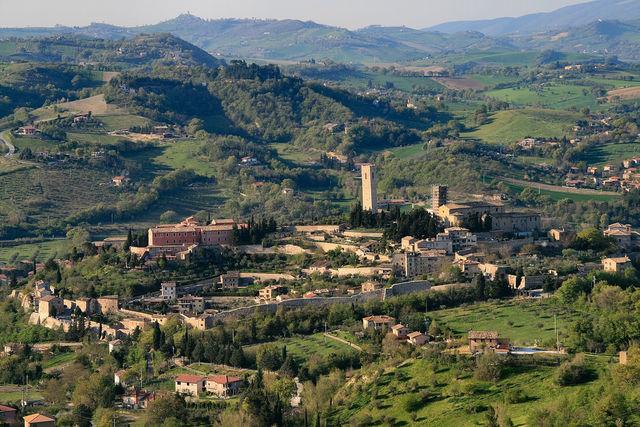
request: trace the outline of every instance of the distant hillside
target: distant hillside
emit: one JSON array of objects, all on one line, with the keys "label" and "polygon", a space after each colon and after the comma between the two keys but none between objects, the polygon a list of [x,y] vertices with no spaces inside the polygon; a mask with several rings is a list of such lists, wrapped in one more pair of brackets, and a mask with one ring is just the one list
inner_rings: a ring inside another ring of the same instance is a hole
[{"label": "distant hillside", "polygon": [[17,39],[12,38],[0,41],[0,60],[19,60],[45,62],[92,63],[98,62],[105,65],[138,66],[159,62],[170,64],[219,66],[221,62],[203,50],[175,36],[167,34],[141,35],[119,41],[89,38],[82,35],[69,35],[64,35],[35,38]]},{"label": "distant hillside", "polygon": [[[242,61],[234,61],[221,69],[176,70],[172,67],[157,67],[152,71],[139,71],[125,72],[114,78],[103,88],[106,100],[111,104],[127,108],[134,113],[157,121],[186,125],[194,118],[200,119],[203,128],[211,132],[226,134],[231,133],[263,142],[290,142],[332,150],[339,149],[344,152],[375,146],[388,147],[407,145],[420,141],[419,132],[438,122],[448,121],[450,117],[431,108],[419,112],[403,108],[396,108],[386,101],[371,102],[375,99],[328,88],[320,84],[305,83],[302,79],[282,75],[278,67],[249,65]],[[328,123],[349,123],[350,130],[346,133],[328,135],[324,126]]]},{"label": "distant hillside", "polygon": [[237,19],[206,20],[190,15],[181,15],[176,18],[154,25],[126,28],[102,24],[92,24],[86,27],[63,27],[12,29],[8,28],[0,29],[0,38],[17,37],[21,38],[65,35],[70,36],[82,36],[116,40],[133,37],[139,34],[169,33],[218,56],[279,60],[329,59],[341,62],[393,62],[417,60],[432,54],[454,52],[463,53],[470,49],[487,49],[510,48],[507,42],[497,41],[476,32],[450,35],[403,28],[370,27],[357,31],[296,20],[259,20]]},{"label": "distant hillside", "polygon": [[426,30],[448,33],[454,33],[466,31],[478,31],[489,36],[500,36],[510,34],[518,34],[537,33],[552,30],[559,30],[565,28],[585,25],[598,20],[629,20],[640,19],[640,0],[598,0],[565,7],[548,13],[540,13],[527,15],[515,18],[508,17],[488,20],[451,22],[438,25],[429,28]]},{"label": "distant hillside", "polygon": [[512,36],[510,39],[512,43],[526,49],[547,50],[551,49],[558,51],[583,53],[595,55],[614,55],[623,60],[638,60],[640,56],[640,21],[629,22],[611,21],[596,21],[583,26],[531,35]]},{"label": "distant hillside", "polygon": [[446,34],[438,32],[426,31],[418,30],[406,27],[392,27],[372,26],[357,31],[357,34],[364,35],[368,37],[380,38],[397,41],[407,47],[431,54],[436,54],[452,52],[463,52],[475,50],[493,50],[500,49],[511,50],[514,48],[507,40],[500,40],[488,37],[479,32],[467,31],[454,34]]},{"label": "distant hillside", "polygon": [[640,0],[597,1],[563,8],[551,13],[530,15],[518,18],[502,18],[497,20],[444,24],[429,30],[419,30],[406,27],[392,27],[372,26],[354,31],[308,21],[236,19],[207,20],[188,14],[153,25],[127,28],[95,23],[85,27],[17,28],[0,28],[0,59],[48,61],[99,62],[117,63],[123,66],[137,66],[159,61],[167,63],[217,65],[219,57],[255,59],[270,61],[299,61],[313,59],[327,59],[343,63],[403,63],[422,60],[430,57],[456,54],[465,55],[488,52],[497,53],[516,53],[523,50],[553,49],[557,51],[596,54],[608,52],[627,60],[640,60],[640,7]]}]

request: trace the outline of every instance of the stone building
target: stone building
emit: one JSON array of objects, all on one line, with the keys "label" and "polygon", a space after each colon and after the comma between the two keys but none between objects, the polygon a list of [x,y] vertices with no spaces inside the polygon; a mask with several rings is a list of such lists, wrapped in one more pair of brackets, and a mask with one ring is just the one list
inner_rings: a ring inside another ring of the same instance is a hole
[{"label": "stone building", "polygon": [[364,164],[361,166],[362,190],[362,209],[366,211],[377,212],[378,208],[377,197],[377,174],[375,165],[371,164]]}]

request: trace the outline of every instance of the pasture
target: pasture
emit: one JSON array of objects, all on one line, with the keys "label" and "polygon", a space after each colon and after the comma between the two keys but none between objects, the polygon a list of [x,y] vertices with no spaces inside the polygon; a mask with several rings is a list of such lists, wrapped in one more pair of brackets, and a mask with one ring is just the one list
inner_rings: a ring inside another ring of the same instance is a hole
[{"label": "pasture", "polygon": [[[556,366],[561,359],[549,357],[547,362],[534,366],[510,367],[504,370],[500,379],[495,382],[487,382],[474,379],[472,372],[459,367],[420,358],[414,358],[386,368],[380,367],[358,373],[334,398],[343,402],[334,413],[333,421],[338,425],[353,423],[357,425],[397,425],[462,426],[485,425],[487,408],[494,404],[501,403],[505,405],[506,413],[516,426],[527,425],[531,414],[539,408],[556,402],[562,397],[575,397],[584,392],[595,392],[607,382],[606,376],[611,367],[605,358],[589,358],[588,363],[597,376],[593,381],[572,387],[561,387],[554,382]],[[408,400],[413,397],[416,403],[411,405],[411,410],[407,410]],[[515,395],[520,396],[517,400],[505,403]]]},{"label": "pasture", "polygon": [[538,86],[534,87],[530,86],[501,89],[489,91],[485,95],[520,106],[566,110],[570,108],[582,109],[583,108],[597,109],[600,107],[596,96],[591,93],[586,86],[567,84],[550,83],[543,86]]},{"label": "pasture", "polygon": [[611,163],[616,164],[620,164],[623,160],[640,156],[640,143],[608,143],[610,144],[598,145],[581,154],[579,160],[587,162],[589,165],[600,166]]},{"label": "pasture", "polygon": [[572,323],[578,318],[578,313],[565,308],[557,307],[551,300],[512,300],[510,301],[490,302],[475,304],[468,306],[431,312],[431,316],[441,328],[445,327],[451,330],[453,336],[464,338],[469,330],[496,331],[513,343],[520,345],[555,345],[554,315],[557,315],[559,335],[561,339],[567,336]]},{"label": "pasture", "polygon": [[573,132],[572,127],[580,117],[579,113],[541,109],[523,109],[521,110],[511,110],[499,111],[491,116],[488,123],[471,132],[463,134],[464,137],[479,139],[492,144],[509,145],[527,137],[559,138],[571,136]]}]

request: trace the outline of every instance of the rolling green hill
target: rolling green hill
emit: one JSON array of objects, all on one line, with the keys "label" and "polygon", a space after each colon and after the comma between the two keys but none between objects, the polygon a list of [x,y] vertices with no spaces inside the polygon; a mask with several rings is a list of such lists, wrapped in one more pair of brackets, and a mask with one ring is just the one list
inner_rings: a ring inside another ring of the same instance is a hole
[{"label": "rolling green hill", "polygon": [[203,50],[181,39],[170,34],[155,34],[153,35],[142,35],[120,40],[116,40],[89,38],[83,35],[69,35],[34,38],[0,40],[0,60],[11,61],[28,61],[77,63],[98,62],[104,65],[115,67],[131,67],[147,65],[158,62],[175,65],[204,65],[212,67],[217,67],[222,63]]}]

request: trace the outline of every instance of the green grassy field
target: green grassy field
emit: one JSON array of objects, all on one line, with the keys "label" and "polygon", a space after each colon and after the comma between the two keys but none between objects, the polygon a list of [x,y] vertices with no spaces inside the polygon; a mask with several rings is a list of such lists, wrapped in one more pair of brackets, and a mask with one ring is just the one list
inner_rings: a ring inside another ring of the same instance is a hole
[{"label": "green grassy field", "polygon": [[472,74],[467,76],[467,77],[472,79],[490,88],[491,88],[498,84],[513,83],[517,82],[519,79],[518,77],[504,76],[500,75],[482,74]]},{"label": "green grassy field", "polygon": [[579,114],[570,112],[541,109],[523,109],[521,110],[508,110],[498,112],[491,116],[490,122],[469,133],[463,134],[464,137],[480,139],[490,144],[510,144],[529,136],[534,137],[554,137],[559,138],[572,135],[572,127],[579,118]]},{"label": "green grassy field", "polygon": [[426,153],[424,149],[424,143],[420,143],[408,146],[395,148],[388,150],[390,152],[394,155],[394,157],[398,158],[402,160],[410,159],[421,156],[421,155]]},{"label": "green grassy field", "polygon": [[[526,396],[520,403],[505,404],[507,414],[516,426],[526,426],[530,414],[541,407],[558,401],[561,396],[575,396],[587,390],[595,391],[604,384],[604,377],[610,366],[604,358],[590,358],[589,363],[598,376],[596,380],[579,386],[561,387],[554,383],[555,366],[545,366],[508,368],[499,381],[485,382],[474,380],[470,372],[422,359],[410,359],[399,366],[390,368],[378,376],[371,370],[363,372],[338,393],[333,400],[341,402],[332,419],[339,425],[368,417],[367,425],[397,425],[462,426],[485,425],[485,412],[490,405],[503,403],[508,392],[519,390]],[[420,403],[413,418],[403,405],[408,396],[422,397],[425,392],[428,398]]]},{"label": "green grassy field", "polygon": [[102,115],[98,117],[98,120],[103,123],[105,131],[112,131],[124,129],[128,129],[133,126],[146,126],[152,123],[149,119],[142,117],[130,114],[112,114],[108,115]]},{"label": "green grassy field", "polygon": [[620,163],[624,160],[634,157],[640,156],[640,143],[610,143],[612,144],[599,145],[586,152],[581,155],[580,160],[587,162],[590,165],[601,166],[610,163]]},{"label": "green grassy field", "polygon": [[537,91],[533,90],[529,87],[500,89],[487,92],[486,95],[497,99],[521,106],[525,106],[566,110],[571,107],[579,109],[587,107],[591,109],[599,109],[596,97],[590,93],[587,86],[582,86],[566,84],[556,84],[552,83]]},{"label": "green grassy field", "polygon": [[[545,195],[556,201],[567,199],[577,202],[594,201],[610,201],[620,197],[616,195],[601,194],[603,195],[595,194],[582,194],[567,192],[545,190],[537,188],[533,183],[530,187],[538,191],[541,195]],[[510,182],[504,182],[510,189],[518,193],[522,192],[525,188],[524,186],[514,184]]]},{"label": "green grassy field", "polygon": [[72,133],[68,133],[68,139],[71,141],[77,141],[83,143],[95,145],[110,145],[115,144],[121,139],[121,137],[109,135],[101,133],[79,133],[76,132]]},{"label": "green grassy field", "polygon": [[55,240],[40,243],[26,244],[14,246],[0,247],[0,263],[8,263],[10,259],[13,255],[18,254],[17,258],[18,260],[35,258],[37,261],[42,262],[57,255],[62,255],[66,250],[66,240]]},{"label": "green grassy field", "polygon": [[65,353],[60,353],[55,355],[48,358],[43,361],[43,369],[50,369],[55,368],[68,363],[74,360],[76,356],[76,352],[67,352]]},{"label": "green grassy field", "polygon": [[[22,386],[16,385],[7,385],[3,386],[0,386],[0,401],[4,404],[12,402],[20,402],[23,397],[23,393]],[[25,394],[26,400],[42,400],[42,394],[35,389],[31,384],[27,389]]]},{"label": "green grassy field", "polygon": [[[352,352],[356,351],[347,345],[332,339],[324,337],[321,333],[313,335],[289,338],[278,340],[275,344],[279,346],[286,345],[288,353],[299,361],[304,361],[313,355],[317,355],[326,356],[332,353],[345,352]],[[259,344],[244,347],[243,350],[248,353],[256,353],[260,347],[266,344]]]},{"label": "green grassy field", "polygon": [[163,152],[153,160],[156,164],[173,169],[187,168],[193,170],[200,175],[207,177],[213,177],[215,171],[210,163],[198,156],[198,150],[205,143],[201,141],[185,140],[181,140],[174,143],[168,143],[161,145]]},{"label": "green grassy field", "polygon": [[314,153],[289,143],[273,143],[268,146],[277,151],[278,156],[285,160],[295,163],[301,164],[307,162],[320,159],[320,153]]},{"label": "green grassy field", "polygon": [[532,345],[536,343],[541,344],[550,342],[555,343],[554,315],[557,315],[559,334],[561,338],[565,336],[572,322],[577,319],[578,314],[558,307],[551,300],[513,300],[509,301],[491,302],[475,304],[470,306],[432,312],[432,316],[440,326],[445,326],[453,331],[455,336],[465,336],[469,330],[494,330],[518,345]]},{"label": "green grassy field", "polygon": [[50,151],[54,149],[59,144],[55,141],[45,140],[40,138],[36,138],[25,136],[13,137],[12,142],[19,150],[23,150],[28,148],[34,152],[41,151],[49,150]]}]

